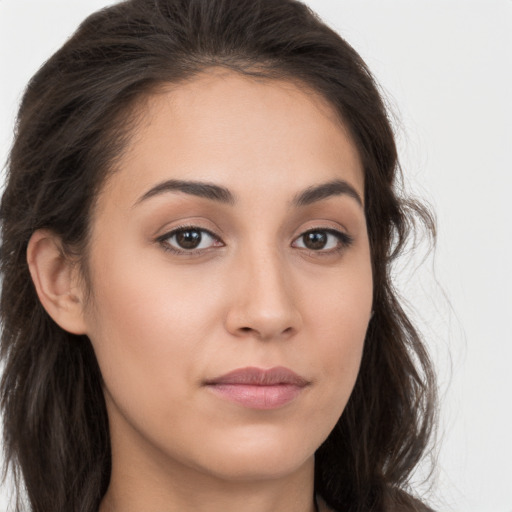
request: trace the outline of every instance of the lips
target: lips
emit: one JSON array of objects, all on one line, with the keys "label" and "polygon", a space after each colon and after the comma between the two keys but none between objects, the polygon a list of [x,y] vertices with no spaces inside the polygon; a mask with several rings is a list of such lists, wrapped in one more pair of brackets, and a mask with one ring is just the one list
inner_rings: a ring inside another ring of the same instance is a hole
[{"label": "lips", "polygon": [[248,367],[235,370],[216,378],[206,381],[205,386],[218,396],[248,408],[265,410],[283,407],[295,399],[311,382],[285,367],[276,367],[269,369],[261,369],[253,367]]}]

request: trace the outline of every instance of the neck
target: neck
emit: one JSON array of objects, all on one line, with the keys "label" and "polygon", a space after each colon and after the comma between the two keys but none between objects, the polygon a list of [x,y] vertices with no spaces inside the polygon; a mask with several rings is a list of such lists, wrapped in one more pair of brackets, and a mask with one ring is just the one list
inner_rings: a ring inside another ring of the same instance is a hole
[{"label": "neck", "polygon": [[112,448],[112,469],[109,487],[98,512],[238,512],[242,510],[246,512],[315,512],[314,489],[314,458],[312,457],[296,468],[281,475],[274,475],[270,477],[242,478],[228,477],[189,466],[151,451],[149,447],[129,453],[125,449],[117,451],[114,442]]},{"label": "neck", "polygon": [[308,464],[293,475],[266,481],[224,481],[209,475],[192,475],[186,471],[182,471],[180,476],[167,479],[161,477],[154,479],[154,475],[141,472],[140,476],[128,475],[116,477],[113,473],[110,486],[98,512],[238,512],[242,510],[246,512],[316,512],[313,487],[313,467]]}]

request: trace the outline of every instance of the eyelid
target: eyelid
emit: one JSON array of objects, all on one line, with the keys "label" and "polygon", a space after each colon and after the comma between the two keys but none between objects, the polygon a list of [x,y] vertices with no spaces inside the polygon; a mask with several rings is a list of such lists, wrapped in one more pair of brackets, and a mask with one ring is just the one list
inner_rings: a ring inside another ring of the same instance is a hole
[{"label": "eyelid", "polygon": [[337,247],[326,249],[311,249],[307,247],[297,247],[297,248],[308,252],[314,255],[327,255],[344,251],[354,243],[354,238],[345,231],[331,227],[326,227],[319,226],[315,227],[312,227],[305,230],[293,240],[292,245],[309,233],[320,232],[327,233],[337,238],[339,243],[338,243]]},{"label": "eyelid", "polygon": [[[165,250],[174,254],[190,256],[204,254],[215,248],[224,247],[225,244],[221,237],[213,231],[194,223],[190,223],[176,226],[155,238],[155,241]],[[306,251],[315,256],[326,256],[343,252],[354,243],[354,238],[343,229],[330,226],[313,226],[304,230],[292,240],[291,246],[302,251]],[[169,239],[175,236],[179,233],[187,230],[192,231],[196,231],[207,234],[214,242],[208,247],[185,249],[187,248],[181,248],[169,243]],[[298,241],[306,235],[315,232],[327,233],[337,239],[336,247],[313,249],[305,246],[301,247],[296,245]]]},{"label": "eyelid", "polygon": [[221,245],[213,246],[214,247],[221,247],[225,245],[220,236],[215,233],[211,230],[200,226],[196,224],[190,224],[186,225],[181,225],[173,227],[172,229],[163,234],[158,236],[155,240],[158,243],[167,251],[176,254],[191,255],[204,254],[212,247],[198,249],[187,249],[175,247],[168,242],[169,239],[181,232],[189,230],[192,231],[198,231],[206,234]]}]

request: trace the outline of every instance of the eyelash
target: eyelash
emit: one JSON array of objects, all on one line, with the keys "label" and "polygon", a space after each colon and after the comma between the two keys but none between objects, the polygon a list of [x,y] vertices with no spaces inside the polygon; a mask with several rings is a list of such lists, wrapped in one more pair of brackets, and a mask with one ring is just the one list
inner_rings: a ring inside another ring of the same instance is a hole
[{"label": "eyelash", "polygon": [[299,240],[303,240],[306,235],[316,233],[321,233],[334,236],[337,240],[336,246],[326,250],[322,249],[318,250],[312,249],[306,247],[300,248],[308,252],[308,254],[315,256],[328,256],[334,254],[338,254],[349,248],[353,244],[354,240],[351,236],[344,232],[331,228],[316,227],[318,228],[309,229],[296,238],[293,243]]},{"label": "eyelash", "polygon": [[165,251],[179,255],[185,255],[189,256],[203,253],[210,248],[202,249],[181,249],[174,247],[169,243],[169,239],[181,233],[188,232],[186,231],[205,233],[215,241],[220,242],[224,245],[220,238],[212,232],[204,228],[193,225],[188,226],[180,226],[165,234],[157,238],[157,242],[162,246]]},{"label": "eyelash", "polygon": [[[211,247],[199,249],[180,249],[171,245],[169,239],[187,231],[192,232],[206,233],[210,237],[216,242],[220,242],[224,247],[224,244],[220,238],[209,230],[198,226],[191,225],[189,226],[180,226],[158,237],[156,240],[162,247],[166,251],[178,255],[185,255],[190,256],[202,254],[212,248]],[[351,236],[344,232],[329,228],[318,227],[318,228],[309,229],[293,240],[292,245],[298,240],[303,239],[306,235],[314,233],[322,233],[334,236],[337,240],[337,246],[326,250],[319,249],[317,250],[304,247],[299,247],[299,249],[306,251],[311,255],[316,256],[326,256],[342,252],[353,244],[354,240]]]}]

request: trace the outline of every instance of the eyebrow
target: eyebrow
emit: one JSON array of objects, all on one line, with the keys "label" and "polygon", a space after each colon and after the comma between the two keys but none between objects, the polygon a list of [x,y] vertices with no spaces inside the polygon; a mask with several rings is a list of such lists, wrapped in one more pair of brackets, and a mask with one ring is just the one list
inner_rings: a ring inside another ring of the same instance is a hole
[{"label": "eyebrow", "polygon": [[[231,205],[235,204],[235,196],[226,188],[215,184],[197,181],[181,180],[168,180],[154,186],[138,199],[134,206],[152,197],[169,192],[179,192]],[[352,198],[363,208],[363,202],[361,197],[354,187],[344,180],[334,180],[329,182],[309,187],[295,196],[292,201],[292,205],[296,207],[303,207],[319,201],[333,196],[346,195]]]},{"label": "eyebrow", "polygon": [[168,192],[174,191],[196,196],[227,204],[234,204],[235,200],[234,196],[227,188],[217,185],[209,183],[195,181],[177,180],[168,180],[158,184],[149,190],[135,202],[136,205],[152,197]]},{"label": "eyebrow", "polygon": [[344,180],[333,180],[333,181],[310,187],[297,195],[293,200],[293,205],[297,207],[302,207],[333,196],[346,195],[354,199],[363,208],[363,202],[361,197],[354,187]]}]

